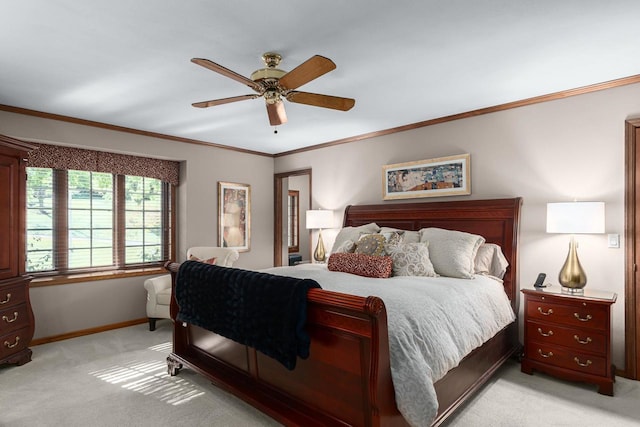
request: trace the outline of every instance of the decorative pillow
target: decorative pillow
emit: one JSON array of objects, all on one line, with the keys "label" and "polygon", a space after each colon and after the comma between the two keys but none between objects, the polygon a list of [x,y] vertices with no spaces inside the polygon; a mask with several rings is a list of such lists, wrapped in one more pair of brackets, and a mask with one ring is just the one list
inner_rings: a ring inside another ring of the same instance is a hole
[{"label": "decorative pillow", "polygon": [[357,242],[360,237],[361,233],[371,234],[372,233],[376,233],[381,229],[374,223],[368,224],[356,227],[345,227],[341,229],[336,237],[332,248],[331,253],[337,252],[337,249],[343,245],[345,241],[350,240],[353,242]]},{"label": "decorative pillow", "polygon": [[490,243],[486,243],[479,246],[475,259],[475,265],[474,270],[476,274],[490,275],[502,279],[509,264],[499,245]]},{"label": "decorative pillow", "polygon": [[334,253],[330,255],[328,262],[328,269],[331,271],[343,272],[366,277],[377,278],[387,278],[391,276],[392,270],[392,259],[388,256],[374,256],[365,254],[353,253]]},{"label": "decorative pillow", "polygon": [[402,238],[402,241],[406,243],[418,243],[420,240],[420,235],[418,231],[403,230],[389,227],[381,227],[380,234],[383,234],[395,232],[399,234]]},{"label": "decorative pillow", "polygon": [[387,245],[386,249],[393,261],[393,276],[418,276],[437,277],[434,267],[429,257],[429,243],[401,243],[396,245]]},{"label": "decorative pillow", "polygon": [[355,253],[360,254],[364,254],[376,256],[381,256],[385,255],[385,246],[386,240],[384,236],[380,234],[366,234],[361,237],[356,244]]},{"label": "decorative pillow", "polygon": [[334,253],[352,253],[354,252],[356,247],[356,243],[354,241],[350,240],[345,240],[339,247],[335,249]]},{"label": "decorative pillow", "polygon": [[479,246],[485,242],[485,239],[481,236],[459,231],[448,230],[437,228],[425,228],[420,230],[421,242],[429,242],[429,255],[436,272],[441,276],[463,278],[472,278],[474,273],[474,267],[475,259]]},{"label": "decorative pillow", "polygon": [[382,232],[382,229],[380,233],[385,239],[385,244],[391,245],[395,245],[399,244],[403,242],[403,233],[401,232]]},{"label": "decorative pillow", "polygon": [[217,264],[216,263],[217,258],[215,257],[210,258],[205,260],[206,259],[201,259],[191,254],[189,260],[196,261],[213,265]]}]

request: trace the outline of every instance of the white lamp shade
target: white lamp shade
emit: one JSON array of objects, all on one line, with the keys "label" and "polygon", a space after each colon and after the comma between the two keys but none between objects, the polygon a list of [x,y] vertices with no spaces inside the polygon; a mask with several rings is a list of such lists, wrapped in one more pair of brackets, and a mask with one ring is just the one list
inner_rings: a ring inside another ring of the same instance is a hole
[{"label": "white lamp shade", "polygon": [[315,210],[310,210],[306,211],[306,229],[324,229],[333,227],[333,211],[329,210],[324,210],[319,209]]},{"label": "white lamp shade", "polygon": [[601,234],[605,232],[605,206],[604,202],[563,202],[559,203],[547,203],[547,224],[546,229],[547,233],[586,234]]}]

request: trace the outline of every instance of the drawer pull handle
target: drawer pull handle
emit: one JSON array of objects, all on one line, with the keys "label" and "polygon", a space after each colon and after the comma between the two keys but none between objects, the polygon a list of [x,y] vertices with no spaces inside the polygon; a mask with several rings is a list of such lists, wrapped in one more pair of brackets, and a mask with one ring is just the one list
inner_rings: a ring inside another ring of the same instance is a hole
[{"label": "drawer pull handle", "polygon": [[2,320],[8,323],[12,323],[16,321],[18,317],[18,312],[14,312],[13,314],[13,318],[11,319],[10,319],[5,315],[2,316]]},{"label": "drawer pull handle", "polygon": [[10,349],[11,349],[17,346],[19,342],[20,338],[19,336],[16,336],[15,341],[12,345],[9,341],[4,341],[5,348],[6,347]]},{"label": "drawer pull handle", "polygon": [[546,333],[543,332],[541,328],[538,328],[538,331],[541,336],[548,337],[553,335],[553,331],[551,330],[550,330]]},{"label": "drawer pull handle", "polygon": [[0,305],[2,305],[8,303],[10,300],[12,295],[10,294],[12,293],[8,293],[7,292],[6,297],[4,300],[0,301]]},{"label": "drawer pull handle", "polygon": [[553,356],[553,352],[549,351],[547,354],[543,353],[541,349],[538,349],[538,351],[539,355],[545,358],[549,358]]},{"label": "drawer pull handle", "polygon": [[543,315],[547,316],[553,314],[553,311],[554,310],[550,309],[546,312],[543,311],[542,307],[538,307],[538,311]]},{"label": "drawer pull handle", "polygon": [[587,317],[580,317],[580,315],[576,312],[574,312],[574,317],[580,321],[584,322],[588,321],[592,319],[592,316],[589,314],[585,316]]},{"label": "drawer pull handle", "polygon": [[578,343],[583,344],[588,344],[592,342],[592,339],[589,337],[588,336],[585,340],[581,340],[577,335],[574,335],[574,338]]},{"label": "drawer pull handle", "polygon": [[578,357],[574,357],[574,361],[580,366],[583,367],[587,367],[591,365],[592,363],[592,361],[588,359],[587,360],[585,363],[582,363],[579,359]]}]

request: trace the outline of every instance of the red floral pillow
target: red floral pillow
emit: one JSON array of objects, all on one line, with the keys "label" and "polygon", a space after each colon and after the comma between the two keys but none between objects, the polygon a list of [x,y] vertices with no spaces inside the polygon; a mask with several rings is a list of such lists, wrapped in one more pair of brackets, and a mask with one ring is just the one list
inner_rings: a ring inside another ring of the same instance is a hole
[{"label": "red floral pillow", "polygon": [[335,271],[348,273],[366,277],[379,278],[387,278],[391,276],[392,270],[392,258],[389,256],[374,256],[365,254],[351,253],[334,253],[329,257],[328,264],[329,271]]},{"label": "red floral pillow", "polygon": [[189,260],[196,261],[213,265],[217,264],[216,263],[217,258],[215,257],[214,257],[207,259],[201,259],[193,255],[191,255],[189,259]]}]

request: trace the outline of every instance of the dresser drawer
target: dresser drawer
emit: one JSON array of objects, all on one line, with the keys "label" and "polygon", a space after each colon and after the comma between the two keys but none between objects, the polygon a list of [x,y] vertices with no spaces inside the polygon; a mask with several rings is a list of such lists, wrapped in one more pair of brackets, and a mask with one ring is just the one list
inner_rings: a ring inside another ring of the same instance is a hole
[{"label": "dresser drawer", "polygon": [[0,309],[0,335],[22,328],[29,325],[28,310],[26,303],[20,305],[2,309]]},{"label": "dresser drawer", "polygon": [[28,327],[0,336],[0,359],[7,357],[27,347],[29,343],[29,327]]},{"label": "dresser drawer", "polygon": [[553,344],[561,345],[572,348],[579,351],[583,351],[606,356],[608,339],[604,333],[600,333],[593,330],[573,328],[569,328],[550,323],[544,323],[533,321],[527,321],[526,327],[527,339],[548,345]]},{"label": "dresser drawer", "polygon": [[526,357],[532,360],[546,364],[569,369],[580,372],[598,376],[605,376],[607,373],[607,366],[606,357],[595,356],[591,354],[577,352],[563,347],[547,345],[535,342],[532,342],[528,344]]},{"label": "dresser drawer", "polygon": [[17,286],[0,287],[0,310],[20,304],[26,302],[26,289],[24,283]]},{"label": "dresser drawer", "polygon": [[593,304],[584,304],[568,305],[534,299],[527,301],[526,310],[527,319],[532,319],[543,320],[547,322],[560,323],[566,326],[576,326],[584,328],[591,328],[606,331],[609,327],[609,308]]}]

